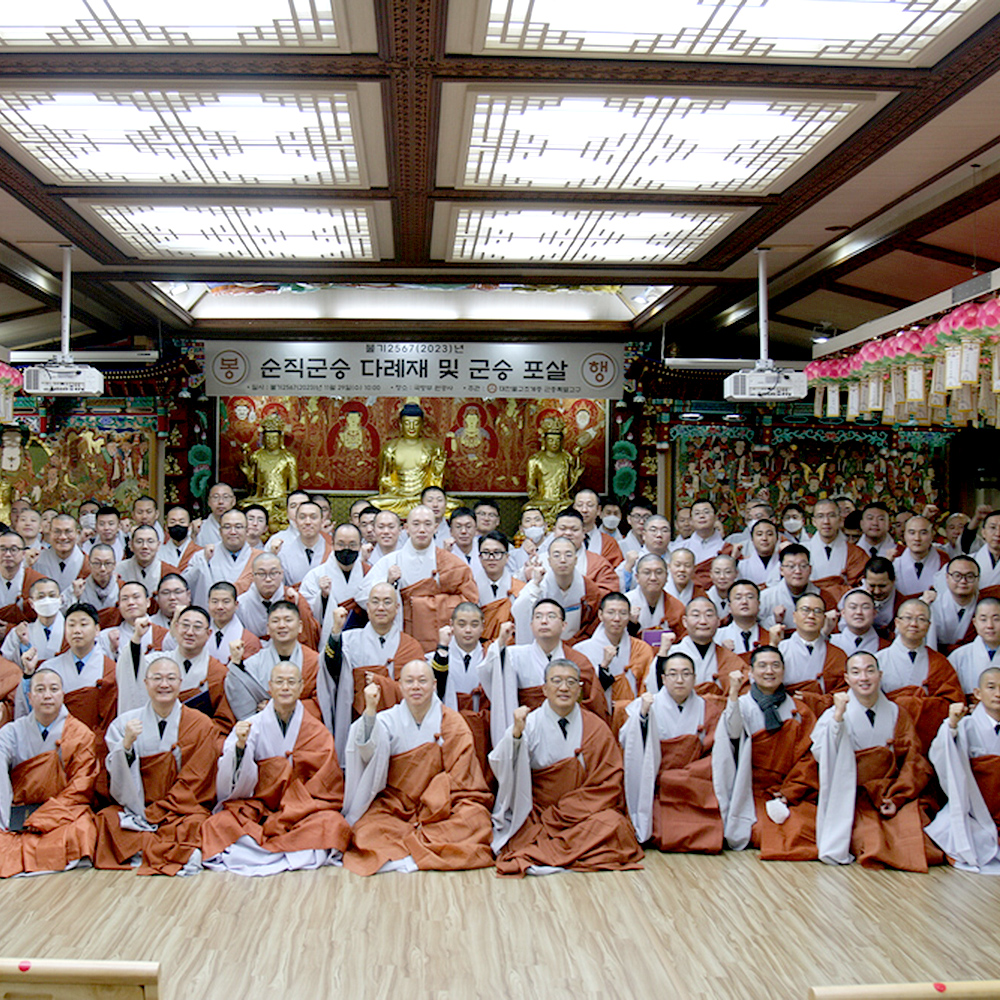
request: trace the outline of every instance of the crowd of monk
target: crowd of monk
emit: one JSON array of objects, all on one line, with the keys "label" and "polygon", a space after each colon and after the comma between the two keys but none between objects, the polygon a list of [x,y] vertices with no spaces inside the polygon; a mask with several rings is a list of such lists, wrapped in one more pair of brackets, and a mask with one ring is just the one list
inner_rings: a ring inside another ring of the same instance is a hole
[{"label": "crowd of monk", "polygon": [[141,497],[127,514],[92,501],[73,514],[16,504],[0,540],[0,877],[87,867],[190,876],[205,869],[259,875],[339,864],[358,874],[495,867],[501,876],[640,868],[645,848],[710,853],[754,847],[762,859],[809,860],[926,872],[932,863],[1000,873],[1000,565],[1000,512],[984,508],[939,522],[937,509],[895,512],[876,500],[857,510],[847,498],[820,499],[807,511],[751,503],[743,530],[724,538],[711,502],[702,499],[670,520],[639,500],[623,507],[584,488],[549,526],[540,510],[525,509],[513,540],[499,530],[499,506],[489,499],[452,509],[443,491],[429,487],[405,520],[359,500],[346,523],[332,524],[328,499],[297,490],[287,497],[288,527],[269,535],[267,510],[254,504],[240,510],[228,484],[214,484],[204,521]]}]

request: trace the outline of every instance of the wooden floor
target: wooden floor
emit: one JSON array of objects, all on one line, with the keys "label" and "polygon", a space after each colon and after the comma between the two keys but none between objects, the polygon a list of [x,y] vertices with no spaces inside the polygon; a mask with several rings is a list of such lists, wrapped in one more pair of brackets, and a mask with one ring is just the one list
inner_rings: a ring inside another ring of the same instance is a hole
[{"label": "wooden floor", "polygon": [[251,879],[208,873],[182,880],[93,870],[4,882],[0,887],[0,954],[7,957],[160,960],[164,1000],[211,1000],[423,998],[622,998],[804,998],[810,984],[996,978],[1000,879],[939,869],[925,875],[832,868],[816,863],[760,863],[753,852],[712,857],[648,854],[644,871],[501,881],[491,872],[393,874],[364,879],[336,869]]}]

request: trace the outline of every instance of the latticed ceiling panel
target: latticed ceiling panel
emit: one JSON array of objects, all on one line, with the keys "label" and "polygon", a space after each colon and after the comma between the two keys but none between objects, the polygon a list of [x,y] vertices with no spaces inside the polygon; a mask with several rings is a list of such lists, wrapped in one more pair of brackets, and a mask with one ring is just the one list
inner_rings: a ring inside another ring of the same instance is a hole
[{"label": "latticed ceiling panel", "polygon": [[[352,86],[341,88],[230,90],[206,81],[197,87],[50,86],[0,86],[0,143],[17,158],[56,184],[285,185],[359,188],[369,186],[371,172],[360,137],[362,130],[358,89]],[[385,164],[378,155],[372,165],[377,178],[385,179]],[[370,131],[381,141],[379,115]]]}]

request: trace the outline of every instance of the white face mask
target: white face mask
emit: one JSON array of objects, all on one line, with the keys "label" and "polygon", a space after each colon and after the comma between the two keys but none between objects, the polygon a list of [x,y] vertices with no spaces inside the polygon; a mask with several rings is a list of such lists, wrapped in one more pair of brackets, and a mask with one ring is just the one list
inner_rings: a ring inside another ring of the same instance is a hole
[{"label": "white face mask", "polygon": [[602,518],[602,528],[610,532],[614,531],[618,528],[621,521],[620,517],[615,515],[607,515]]},{"label": "white face mask", "polygon": [[796,533],[802,530],[803,526],[803,520],[796,518],[786,518],[783,522],[784,529],[792,533]]},{"label": "white face mask", "polygon": [[96,527],[96,513],[87,513],[80,516],[80,524],[83,529],[90,530],[94,530]]},{"label": "white face mask", "polygon": [[38,615],[46,617],[54,616],[59,610],[61,605],[61,601],[59,597],[48,597],[36,599],[32,601],[33,607]]},{"label": "white face mask", "polygon": [[532,526],[524,529],[524,534],[527,539],[537,544],[544,536],[547,530],[542,526]]}]

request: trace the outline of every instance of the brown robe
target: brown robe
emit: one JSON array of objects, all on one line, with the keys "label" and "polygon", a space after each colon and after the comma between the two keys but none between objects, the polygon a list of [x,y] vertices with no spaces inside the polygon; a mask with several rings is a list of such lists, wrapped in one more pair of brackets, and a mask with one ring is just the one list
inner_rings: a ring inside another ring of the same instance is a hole
[{"label": "brown robe", "polygon": [[[581,674],[581,691],[580,704],[606,723],[610,725],[610,714],[607,707],[607,700],[598,678],[596,670],[588,658],[564,643],[563,650],[565,657],[578,666]],[[533,710],[541,706],[545,700],[542,685],[518,688],[518,705],[526,705]]]},{"label": "brown robe", "polygon": [[928,671],[926,681],[921,685],[908,685],[885,693],[889,698],[906,711],[913,721],[920,739],[922,752],[926,755],[941,724],[947,717],[950,703],[967,701],[957,674],[947,658],[928,647]]},{"label": "brown robe", "polygon": [[[932,863],[942,863],[943,855],[924,835],[919,796],[933,776],[933,770],[921,752],[919,739],[913,722],[904,709],[900,708],[892,741],[886,747],[874,747],[855,752],[857,767],[857,790],[850,850],[862,866],[874,868],[886,867],[905,871],[928,872],[928,847]],[[883,801],[892,801],[898,807],[895,815],[887,818],[878,811]]]},{"label": "brown robe", "polygon": [[532,771],[532,810],[520,828],[500,851],[496,861],[498,875],[523,876],[530,866],[550,866],[582,871],[638,869],[642,867],[643,854],[625,812],[622,751],[607,726],[591,714],[582,712],[583,731],[580,748],[576,754],[551,766]]},{"label": "brown robe", "polygon": [[11,771],[14,805],[43,804],[31,814],[24,831],[19,833],[0,831],[0,877],[9,877],[23,872],[62,871],[73,861],[94,856],[96,836],[95,818],[90,806],[98,773],[93,732],[72,716],[67,714],[61,737],[54,749],[18,764]]},{"label": "brown robe", "polygon": [[410,856],[421,870],[462,870],[492,866],[490,796],[476,757],[471,733],[459,714],[442,705],[441,743],[434,740],[390,758],[386,786],[354,825],[352,843],[344,855],[344,866],[359,875],[374,875],[386,862]]},{"label": "brown robe", "polygon": [[412,636],[419,642],[424,652],[431,652],[437,645],[440,628],[450,623],[451,614],[458,604],[464,602],[478,603],[478,588],[470,568],[463,559],[437,547],[435,553],[437,570],[435,576],[422,579],[400,589],[400,595],[403,611],[403,631]]},{"label": "brown robe", "polygon": [[174,875],[188,862],[194,850],[201,849],[200,827],[210,815],[209,810],[215,799],[215,784],[218,753],[215,728],[211,720],[199,711],[182,706],[177,745],[182,759],[179,770],[172,750],[142,758],[140,764],[146,805],[145,819],[158,827],[154,832],[139,832],[122,829],[119,822],[120,805],[111,805],[97,814],[97,841],[95,868],[130,870],[129,859],[141,851],[142,861],[137,873]]},{"label": "brown robe", "polygon": [[698,732],[660,741],[661,761],[653,803],[652,822],[652,842],[660,851],[681,852],[720,853],[723,847],[723,823],[713,784],[712,771],[712,748],[718,721],[726,705],[725,699],[711,695],[704,697],[705,707],[704,722]]},{"label": "brown robe", "polygon": [[606,593],[620,590],[621,585],[618,577],[613,567],[604,557],[588,550],[586,556],[587,569],[583,575],[596,585],[602,598]]},{"label": "brown robe", "polygon": [[36,616],[27,603],[30,589],[34,582],[45,577],[30,566],[25,566],[21,591],[16,595],[21,603],[11,603],[0,607],[0,622],[10,626],[14,626],[22,622],[35,620]]},{"label": "brown robe", "polygon": [[814,579],[810,581],[814,586],[821,590],[825,601],[829,607],[835,607],[837,603],[847,592],[857,586],[864,572],[864,568],[869,558],[864,551],[852,542],[847,542],[847,556],[843,571],[838,575]]},{"label": "brown robe", "polygon": [[401,632],[396,653],[392,659],[393,671],[391,676],[387,665],[382,664],[357,666],[353,667],[354,697],[352,705],[352,721],[357,719],[364,712],[365,706],[364,690],[366,673],[373,674],[373,682],[380,686],[381,696],[378,705],[378,712],[390,708],[402,701],[402,691],[396,679],[405,664],[413,660],[424,660],[424,651],[418,642],[411,635]]},{"label": "brown robe", "polygon": [[[763,729],[752,735],[752,784],[757,820],[751,829],[751,845],[760,849],[762,860],[818,860],[816,839],[816,806],[818,795],[818,766],[811,752],[811,733],[817,719],[802,699],[793,696],[797,714],[783,723],[782,728],[770,733]],[[784,796],[792,813],[783,824],[775,824],[765,812],[765,804],[777,794]]]},{"label": "brown robe", "polygon": [[[223,741],[235,724],[236,720],[225,694],[224,685],[228,668],[214,657],[209,656],[206,680],[212,711],[211,717],[205,716],[215,725],[217,736],[217,746],[220,752]],[[179,695],[179,700],[183,703],[196,696],[200,690],[196,688],[182,690]],[[313,676],[313,688],[315,692],[315,670]]]},{"label": "brown robe", "polygon": [[[692,573],[692,577],[696,590],[701,589],[704,593],[712,586],[712,582],[710,573],[712,561],[720,555],[732,555],[733,547],[730,543],[724,543],[716,555],[711,557],[696,564]],[[697,593],[693,596],[705,596]]]},{"label": "brown robe", "polygon": [[218,812],[205,821],[201,829],[204,858],[213,858],[246,834],[264,849],[275,853],[305,850],[346,850],[350,837],[350,828],[341,814],[344,785],[331,734],[322,723],[304,710],[294,749],[289,757],[274,757],[258,761],[258,779],[253,798],[226,800]]},{"label": "brown robe", "polygon": [[24,678],[22,671],[16,664],[0,656],[0,726],[14,719],[14,701],[17,689]]},{"label": "brown robe", "polygon": [[[612,732],[616,737],[626,718],[627,705],[646,690],[646,680],[650,670],[654,666],[655,654],[650,644],[633,637],[630,646],[629,664],[621,674],[615,677],[611,690],[612,704],[611,724]],[[630,674],[635,684],[635,692],[629,679]]]}]

